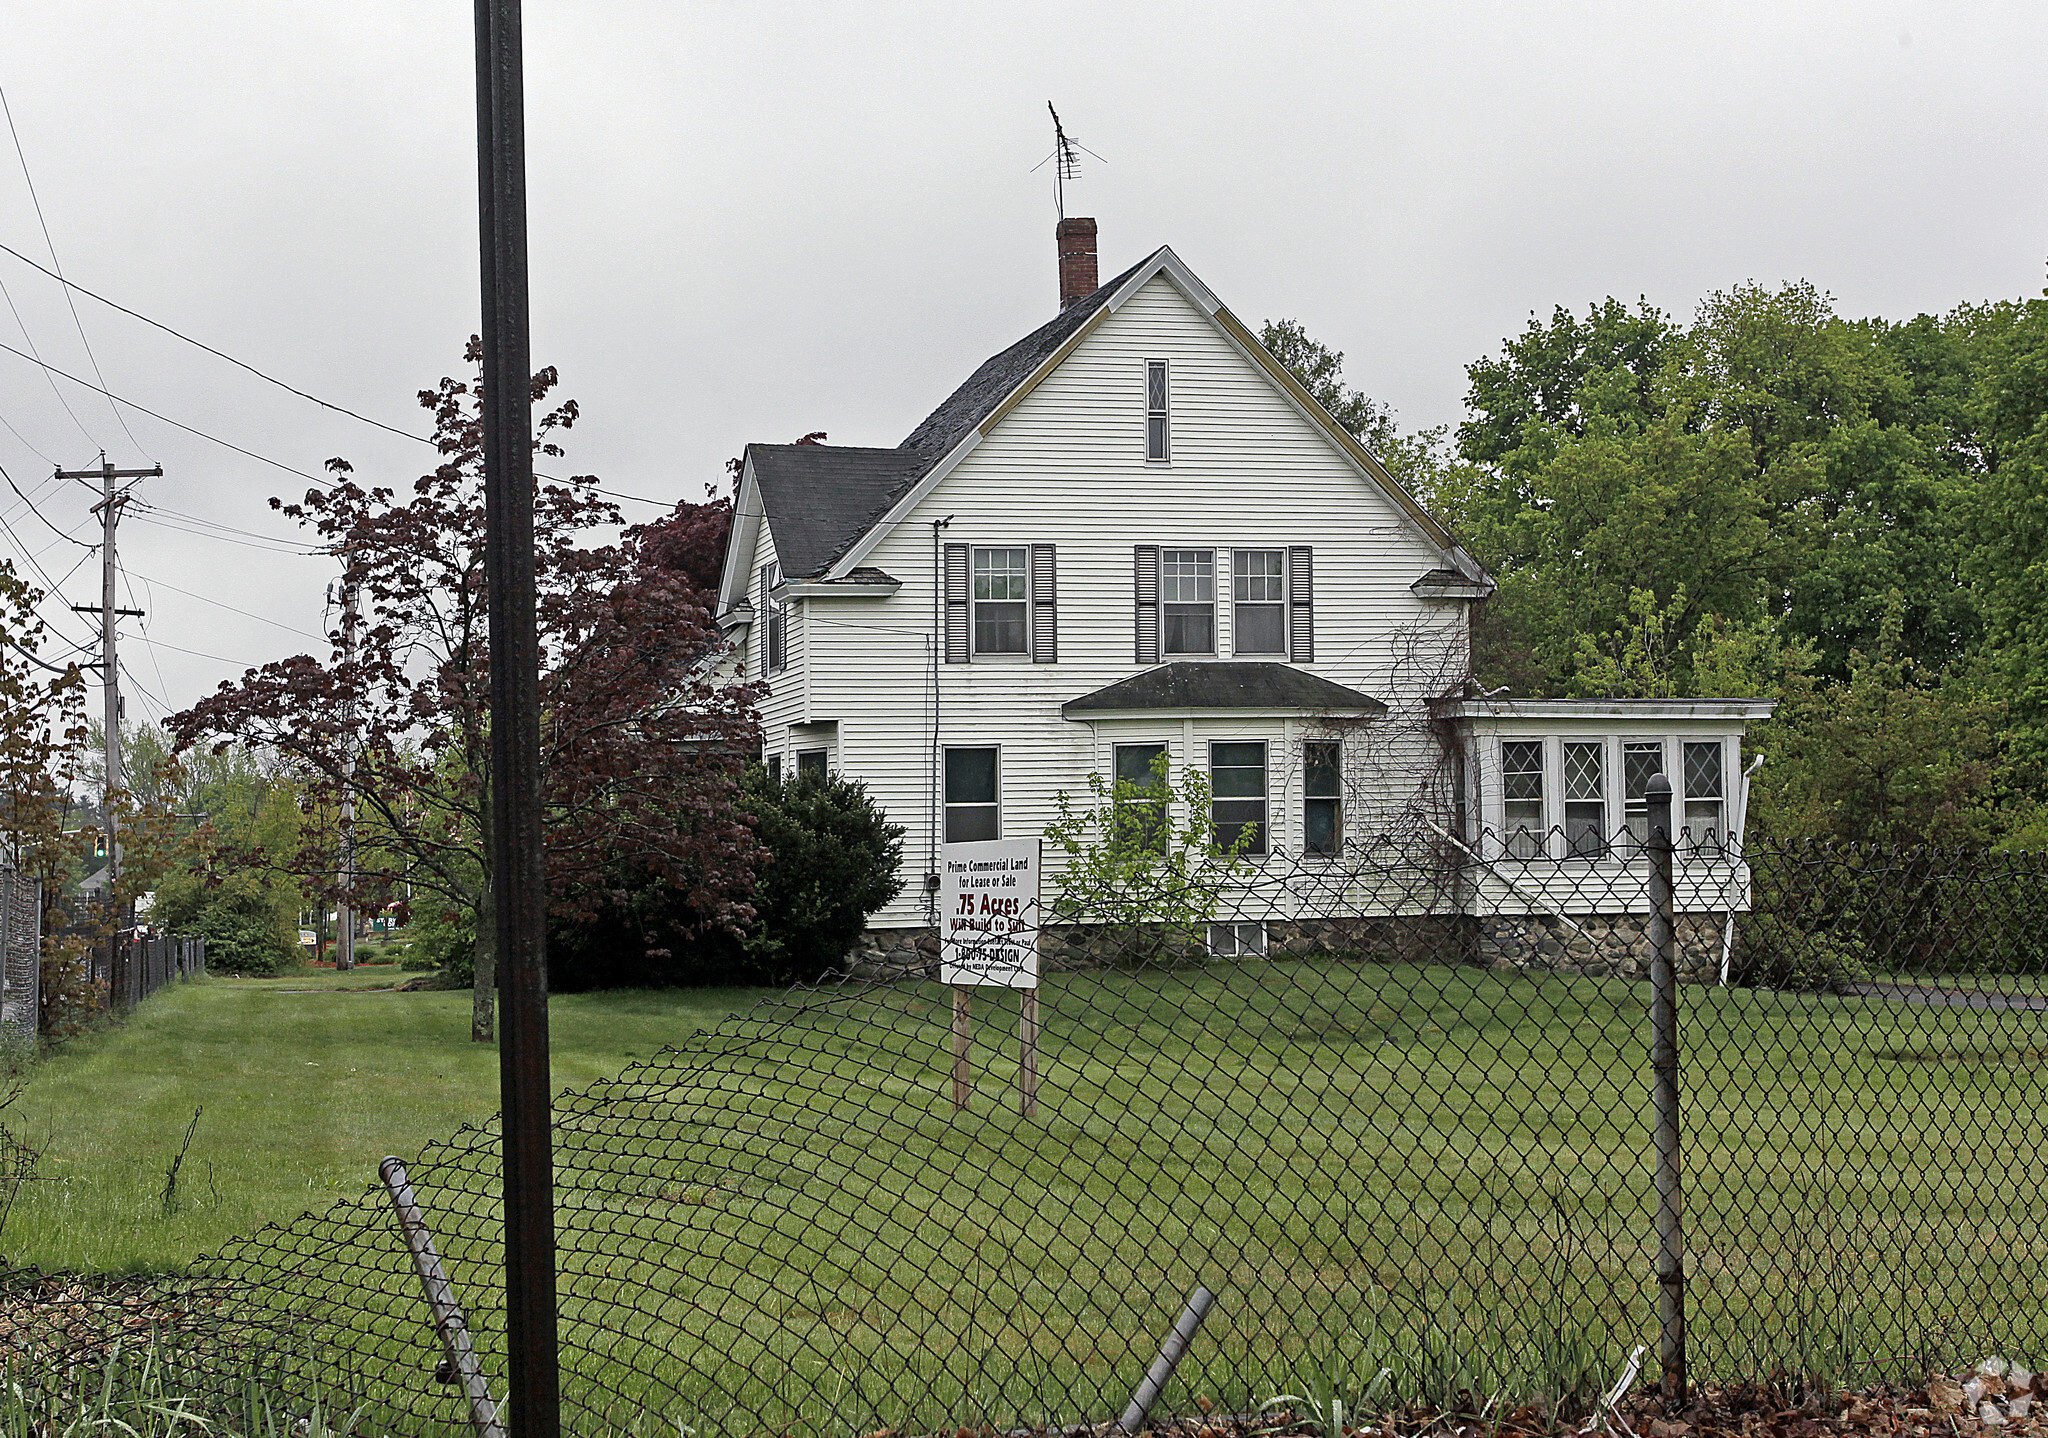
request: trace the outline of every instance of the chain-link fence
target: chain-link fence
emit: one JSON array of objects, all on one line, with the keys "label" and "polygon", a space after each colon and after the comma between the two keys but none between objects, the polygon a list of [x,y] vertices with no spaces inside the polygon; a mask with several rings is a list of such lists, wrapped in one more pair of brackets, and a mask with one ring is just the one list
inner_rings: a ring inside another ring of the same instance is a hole
[{"label": "chain-link fence", "polygon": [[37,1036],[40,999],[42,888],[40,881],[9,865],[0,865],[0,1040],[15,1045],[32,1044]]},{"label": "chain-link fence", "polygon": [[[1340,858],[1263,858],[1195,874],[1153,909],[1066,910],[1044,933],[1033,1026],[1021,990],[977,989],[966,1014],[969,1094],[955,1106],[955,997],[927,976],[872,977],[797,989],[557,1103],[557,1175],[566,1432],[778,1435],[1067,1428],[1116,1418],[1198,1286],[1218,1295],[1155,1413],[1243,1415],[1275,1395],[1579,1412],[1657,1337],[1658,1224],[1651,1066],[1652,864],[1637,840],[1521,836],[1472,846],[1431,834],[1348,844]],[[2048,1198],[2042,1194],[2042,1101],[2048,1097],[2048,865],[2043,856],[1755,844],[1745,856],[1704,843],[1676,855],[1669,952],[1676,973],[1683,1278],[1694,1378],[1817,1382],[1915,1372],[2048,1348]],[[183,1279],[126,1295],[118,1322],[154,1328],[196,1375],[367,1404],[363,1432],[467,1432],[471,1411],[382,1188],[239,1241]],[[431,1147],[409,1172],[489,1388],[503,1392],[500,1158],[489,1124]],[[1035,1112],[1025,1116],[1022,1028],[1035,1028]],[[16,1324],[11,1344],[78,1342]]]},{"label": "chain-link fence", "polygon": [[127,1011],[175,980],[194,977],[206,971],[206,941],[203,936],[141,935],[126,932],[110,944],[94,944],[86,958],[93,990],[104,997],[106,1007],[118,1013]]}]

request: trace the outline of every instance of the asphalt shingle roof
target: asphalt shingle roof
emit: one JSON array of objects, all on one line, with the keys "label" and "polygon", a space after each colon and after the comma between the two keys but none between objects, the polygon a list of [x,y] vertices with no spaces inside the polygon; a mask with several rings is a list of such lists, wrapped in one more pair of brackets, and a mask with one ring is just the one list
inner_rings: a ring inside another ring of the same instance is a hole
[{"label": "asphalt shingle roof", "polygon": [[909,458],[902,450],[843,446],[753,444],[747,449],[784,578],[811,578],[825,569],[846,545],[881,517],[908,473]]},{"label": "asphalt shingle roof", "polygon": [[1160,664],[1063,704],[1063,717],[1085,717],[1090,713],[1140,710],[1230,708],[1385,711],[1386,705],[1375,698],[1279,661],[1176,661]]},{"label": "asphalt shingle roof", "polygon": [[820,445],[751,445],[747,447],[784,577],[810,578],[824,571],[859,540],[887,511],[1087,321],[1128,278],[1152,259],[1148,257],[1063,310],[1054,319],[986,361],[894,449]]}]

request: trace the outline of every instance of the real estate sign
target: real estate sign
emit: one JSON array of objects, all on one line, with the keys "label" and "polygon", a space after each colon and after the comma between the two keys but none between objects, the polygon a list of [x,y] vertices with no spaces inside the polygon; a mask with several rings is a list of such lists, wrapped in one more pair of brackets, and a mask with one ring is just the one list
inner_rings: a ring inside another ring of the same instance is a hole
[{"label": "real estate sign", "polygon": [[1038,933],[1040,925],[1040,841],[1031,839],[946,844],[942,846],[939,920],[941,943],[940,978],[946,984],[1036,989],[1038,978]]}]

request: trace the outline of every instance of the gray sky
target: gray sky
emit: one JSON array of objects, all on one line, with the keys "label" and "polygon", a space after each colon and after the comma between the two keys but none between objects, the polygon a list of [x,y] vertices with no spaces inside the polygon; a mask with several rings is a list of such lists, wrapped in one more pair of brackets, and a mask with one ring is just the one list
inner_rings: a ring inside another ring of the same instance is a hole
[{"label": "gray sky", "polygon": [[[917,4],[529,3],[527,17],[534,352],[584,406],[569,465],[635,495],[699,498],[740,446],[825,429],[834,443],[893,444],[980,360],[1052,314],[1055,285],[1046,100],[1092,151],[1068,209],[1100,219],[1104,277],[1167,242],[1248,322],[1287,315],[1347,354],[1347,377],[1419,428],[1460,417],[1465,366],[1539,312],[1615,294],[1688,315],[1704,293],[1745,280],[1812,279],[1848,314],[1896,316],[2042,291],[2048,6],[2021,3]],[[414,392],[455,367],[476,315],[471,7],[460,2],[0,0],[0,75],[62,264],[72,279],[336,402],[421,430]],[[0,462],[57,526],[93,538],[85,489],[47,484],[51,464],[163,462],[141,493],[164,508],[277,539],[261,549],[134,518],[120,548],[148,621],[123,626],[134,717],[186,704],[241,667],[309,649],[320,622],[327,561],[281,552],[304,541],[265,504],[305,481],[138,415],[66,383],[0,353]],[[77,308],[109,389],[302,471],[340,453],[370,480],[409,482],[429,452],[307,405],[82,298]],[[89,378],[91,366],[57,286],[1,254],[0,277],[44,360]],[[70,601],[97,600],[96,563],[0,488],[0,554],[29,549]],[[0,135],[0,241],[47,263],[42,233],[10,144]],[[25,350],[15,316],[0,305],[0,342]],[[52,604],[59,630],[83,641],[89,625]],[[168,585],[277,621],[242,617]]]}]

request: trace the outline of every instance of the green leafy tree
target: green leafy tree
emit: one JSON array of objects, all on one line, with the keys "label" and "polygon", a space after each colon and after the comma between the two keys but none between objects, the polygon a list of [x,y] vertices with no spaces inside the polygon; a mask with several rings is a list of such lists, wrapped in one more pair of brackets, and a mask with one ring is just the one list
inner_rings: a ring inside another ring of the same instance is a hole
[{"label": "green leafy tree", "polygon": [[1391,409],[1343,383],[1344,352],[1334,350],[1310,337],[1297,320],[1283,319],[1265,321],[1258,335],[1263,346],[1298,380],[1338,424],[1377,456],[1394,448],[1399,436]]},{"label": "green leafy tree", "polygon": [[1255,825],[1245,825],[1228,844],[1218,846],[1211,818],[1211,789],[1206,776],[1190,768],[1175,778],[1163,751],[1145,778],[1108,780],[1098,773],[1088,775],[1089,793],[1082,802],[1062,790],[1056,797],[1058,817],[1044,829],[1044,842],[1060,854],[1060,868],[1048,916],[1053,923],[1100,929],[1115,956],[1136,964],[1168,962],[1206,947],[1207,930],[1223,894],[1244,867],[1244,852],[1256,840]]}]

